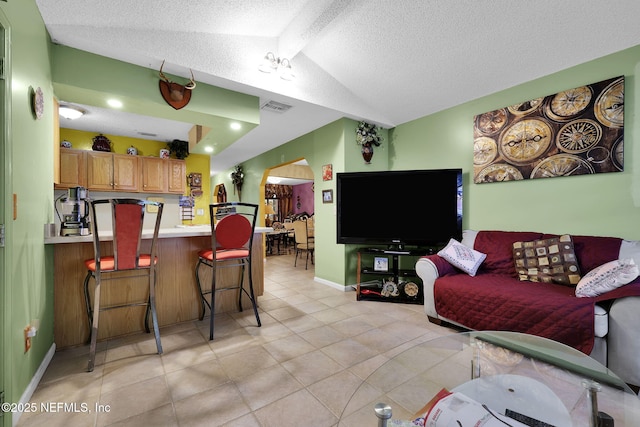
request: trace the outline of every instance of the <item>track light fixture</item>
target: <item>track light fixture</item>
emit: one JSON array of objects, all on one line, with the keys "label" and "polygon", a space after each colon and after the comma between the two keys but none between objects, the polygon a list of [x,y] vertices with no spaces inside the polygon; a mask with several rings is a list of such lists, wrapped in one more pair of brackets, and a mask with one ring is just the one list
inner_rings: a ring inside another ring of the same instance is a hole
[{"label": "track light fixture", "polygon": [[258,68],[261,72],[268,73],[276,72],[283,80],[291,81],[295,77],[292,71],[290,60],[286,58],[282,58],[276,57],[273,52],[268,52],[264,57],[261,63]]}]

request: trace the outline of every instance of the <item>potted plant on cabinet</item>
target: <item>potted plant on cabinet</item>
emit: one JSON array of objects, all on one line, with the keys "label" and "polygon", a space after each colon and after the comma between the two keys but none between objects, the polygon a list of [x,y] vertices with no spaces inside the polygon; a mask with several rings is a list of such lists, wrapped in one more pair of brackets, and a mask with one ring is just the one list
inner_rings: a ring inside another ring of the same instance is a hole
[{"label": "potted plant on cabinet", "polygon": [[167,146],[171,154],[175,155],[176,159],[184,160],[189,155],[188,142],[183,140],[174,139],[173,141],[167,143]]}]

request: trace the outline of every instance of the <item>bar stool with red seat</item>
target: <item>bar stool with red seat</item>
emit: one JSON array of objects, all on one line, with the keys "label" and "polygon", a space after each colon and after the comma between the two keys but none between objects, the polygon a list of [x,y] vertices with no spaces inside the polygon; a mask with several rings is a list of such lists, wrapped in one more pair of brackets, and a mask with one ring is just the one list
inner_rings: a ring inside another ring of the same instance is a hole
[{"label": "bar stool with red seat", "polygon": [[[252,304],[258,327],[261,327],[253,285],[253,276],[251,267],[253,239],[258,212],[258,205],[239,202],[227,202],[210,205],[211,231],[211,247],[199,251],[195,272],[198,289],[201,299],[202,310],[200,320],[204,318],[206,306],[210,308],[210,340],[213,340],[214,330],[215,294],[222,291],[238,289],[238,301],[239,311],[243,311],[242,302],[243,291],[248,296]],[[217,268],[241,267],[239,283],[222,288],[216,286]],[[200,278],[200,268],[204,266],[212,268],[211,275],[211,288],[204,290]],[[248,290],[244,287],[245,268],[248,268]],[[206,299],[205,294],[211,294],[210,301]]]},{"label": "bar stool with red seat", "polygon": [[[93,371],[95,363],[95,356],[100,312],[113,309],[134,306],[146,306],[145,321],[146,333],[150,332],[148,319],[151,314],[158,355],[162,352],[155,301],[155,288],[157,263],[156,246],[164,203],[151,201],[134,199],[104,199],[90,201],[91,223],[93,236],[94,258],[84,261],[88,271],[84,281],[85,302],[91,330],[90,335],[90,354],[88,366],[88,371]],[[101,289],[103,282],[112,280],[137,278],[138,277],[148,277],[149,294],[146,301],[130,302],[102,307],[100,303]],[[111,210],[113,237],[113,255],[104,256],[101,252],[101,243],[96,212],[96,206],[109,203]],[[145,208],[153,205],[157,211],[149,252],[140,254]],[[92,276],[95,281],[95,291],[92,305],[89,287],[89,283]],[[130,272],[124,274],[112,275],[118,272]]]}]

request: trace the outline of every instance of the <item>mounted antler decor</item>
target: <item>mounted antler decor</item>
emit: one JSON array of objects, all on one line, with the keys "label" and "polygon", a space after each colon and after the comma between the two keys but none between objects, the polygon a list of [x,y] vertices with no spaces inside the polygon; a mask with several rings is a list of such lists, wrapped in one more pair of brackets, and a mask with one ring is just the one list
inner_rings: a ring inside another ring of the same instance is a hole
[{"label": "mounted antler decor", "polygon": [[172,107],[177,110],[186,106],[190,100],[192,91],[196,86],[192,70],[190,70],[191,76],[189,83],[182,85],[171,81],[163,74],[162,70],[165,61],[163,61],[159,71],[160,80],[159,81],[159,86],[162,97]]}]

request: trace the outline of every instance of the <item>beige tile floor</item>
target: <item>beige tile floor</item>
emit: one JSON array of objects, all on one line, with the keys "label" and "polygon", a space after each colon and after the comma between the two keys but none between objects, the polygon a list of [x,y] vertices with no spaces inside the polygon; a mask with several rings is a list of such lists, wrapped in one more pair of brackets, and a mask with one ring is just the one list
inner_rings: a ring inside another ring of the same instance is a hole
[{"label": "beige tile floor", "polygon": [[216,335],[214,341],[208,341],[208,318],[165,328],[161,332],[164,355],[157,356],[152,334],[138,334],[101,343],[94,372],[86,372],[88,347],[57,351],[30,403],[48,404],[59,412],[23,413],[18,426],[236,426],[240,427],[269,426],[302,426],[325,427],[336,426],[350,397],[367,376],[391,357],[413,345],[454,331],[428,323],[422,306],[362,301],[356,301],[354,292],[342,292],[314,281],[313,265],[306,271],[302,262],[294,269],[292,255],[267,257],[265,269],[265,294],[258,299],[262,327],[258,328],[251,308],[238,313],[216,315]]}]

